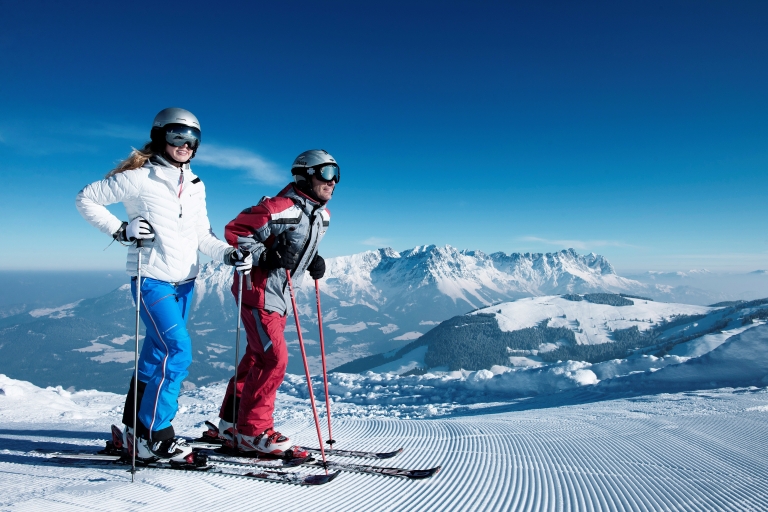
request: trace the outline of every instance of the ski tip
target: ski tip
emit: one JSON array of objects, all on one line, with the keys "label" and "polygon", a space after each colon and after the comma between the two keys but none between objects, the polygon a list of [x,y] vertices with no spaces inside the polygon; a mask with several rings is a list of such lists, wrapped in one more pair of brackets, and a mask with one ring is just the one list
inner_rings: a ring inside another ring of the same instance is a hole
[{"label": "ski tip", "polygon": [[400,448],[396,450],[391,452],[384,452],[376,454],[378,459],[385,459],[392,458],[398,455],[403,452],[404,448]]},{"label": "ski tip", "polygon": [[413,478],[421,479],[424,478],[429,478],[435,475],[441,471],[441,466],[436,466],[436,467],[426,470],[419,472],[420,473]]},{"label": "ski tip", "polygon": [[307,476],[302,483],[302,485],[320,485],[325,484],[333,480],[339,475],[340,471],[336,471],[328,474],[310,475]]}]

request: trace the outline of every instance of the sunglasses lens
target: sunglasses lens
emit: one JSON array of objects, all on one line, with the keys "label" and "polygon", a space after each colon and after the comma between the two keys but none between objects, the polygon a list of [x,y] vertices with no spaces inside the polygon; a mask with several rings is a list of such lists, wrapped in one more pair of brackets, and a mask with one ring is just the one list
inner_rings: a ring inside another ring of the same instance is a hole
[{"label": "sunglasses lens", "polygon": [[340,180],[340,170],[338,166],[333,164],[329,164],[318,168],[316,168],[315,172],[317,177],[325,181],[335,180],[337,184]]},{"label": "sunglasses lens", "polygon": [[199,146],[201,135],[200,131],[195,128],[182,125],[178,125],[170,128],[166,132],[166,139],[167,143],[175,147],[180,147],[187,143],[193,151]]}]

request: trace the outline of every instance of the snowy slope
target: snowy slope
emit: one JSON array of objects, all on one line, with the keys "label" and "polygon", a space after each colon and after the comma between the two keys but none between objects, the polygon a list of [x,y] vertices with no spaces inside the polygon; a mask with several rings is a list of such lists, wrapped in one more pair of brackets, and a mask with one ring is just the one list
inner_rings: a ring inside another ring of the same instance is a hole
[{"label": "snowy slope", "polygon": [[571,295],[526,298],[499,304],[447,320],[416,341],[401,349],[358,360],[343,368],[358,371],[393,372],[398,374],[451,369],[489,370],[497,375],[516,367],[560,367],[562,361],[602,363],[631,356],[627,361],[646,361],[647,356],[652,358],[656,369],[688,358],[701,356],[722,344],[730,337],[768,319],[768,299],[747,302],[741,301],[728,306],[709,307],[657,302],[645,299],[606,294]]},{"label": "snowy slope", "polygon": [[758,385],[768,385],[768,325],[762,325],[743,331],[729,338],[715,349],[700,356],[687,360],[685,364],[671,366],[647,376],[630,378],[623,382],[612,383],[615,386],[620,386],[637,391],[650,388],[678,389],[682,386],[687,388],[694,387],[738,386],[747,383]]},{"label": "snowy slope", "polygon": [[603,304],[596,304],[585,300],[579,301],[568,300],[558,296],[545,296],[518,300],[478,310],[474,313],[494,314],[501,331],[513,331],[534,326],[547,319],[549,327],[565,327],[579,330],[575,334],[578,344],[595,344],[612,342],[610,335],[612,331],[636,326],[639,330],[644,331],[666,319],[681,315],[698,315],[707,314],[715,309],[710,307],[632,299],[633,304],[619,307]]},{"label": "snowy slope", "polygon": [[[37,449],[81,449],[99,446],[110,423],[118,420],[123,397],[107,393],[39,388],[0,376],[0,466],[0,510],[150,510],[183,508],[189,510],[218,510],[234,503],[249,504],[261,510],[500,510],[766,510],[768,501],[768,392],[764,382],[768,357],[768,326],[756,326],[731,339],[704,357],[654,372],[648,371],[595,383],[584,380],[563,392],[521,400],[509,395],[517,383],[505,381],[510,372],[490,377],[486,371],[439,376],[398,377],[394,375],[334,375],[334,435],[344,447],[379,450],[405,446],[401,456],[378,463],[412,467],[444,466],[431,480],[413,482],[347,473],[321,488],[298,488],[211,475],[140,471],[134,485],[123,467],[65,468],[49,463]],[[302,397],[302,379],[291,375],[280,392],[276,414],[278,428],[301,444],[317,443],[306,399]],[[224,387],[219,385],[184,392],[176,425],[184,434],[195,435],[204,419],[214,418]],[[751,359],[755,367],[730,383],[748,387],[696,391],[708,374],[735,374]],[[558,376],[541,374],[541,382],[555,388]],[[624,379],[632,384],[628,390],[617,385]],[[643,396],[632,389],[643,386]],[[668,371],[668,379],[655,378]]]}]

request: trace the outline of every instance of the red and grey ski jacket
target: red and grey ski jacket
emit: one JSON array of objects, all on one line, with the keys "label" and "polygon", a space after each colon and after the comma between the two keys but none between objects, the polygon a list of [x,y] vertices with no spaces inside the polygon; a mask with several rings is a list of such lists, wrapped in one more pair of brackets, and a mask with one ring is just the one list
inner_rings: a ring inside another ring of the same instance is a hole
[{"label": "red and grey ski jacket", "polygon": [[[258,262],[262,253],[277,244],[278,237],[285,233],[288,243],[298,250],[298,264],[292,272],[292,278],[298,284],[317,253],[319,243],[329,227],[330,213],[325,206],[312,199],[295,188],[294,184],[289,184],[274,198],[265,197],[255,206],[245,209],[225,227],[225,238],[232,246],[246,249],[252,253],[254,262]],[[250,291],[243,287],[243,303],[251,307],[273,311],[285,315],[290,311],[290,301],[287,289],[287,281],[285,270],[281,268],[269,271],[254,265],[251,275],[253,287]],[[237,277],[233,284],[233,291],[237,293]]]}]

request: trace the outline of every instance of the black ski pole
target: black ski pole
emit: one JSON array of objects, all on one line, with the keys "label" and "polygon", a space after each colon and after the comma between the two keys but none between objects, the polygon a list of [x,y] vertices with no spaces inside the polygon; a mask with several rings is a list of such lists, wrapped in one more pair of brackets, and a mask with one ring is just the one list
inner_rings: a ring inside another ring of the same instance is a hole
[{"label": "black ski pole", "polygon": [[137,271],[136,294],[136,315],[135,324],[136,328],[135,343],[134,377],[133,396],[133,410],[134,414],[133,423],[133,439],[129,447],[131,447],[131,480],[133,483],[136,470],[135,460],[136,456],[137,416],[138,374],[139,341],[140,319],[141,289],[141,259],[143,242],[142,239],[136,239],[137,257]]},{"label": "black ski pole", "polygon": [[[237,270],[238,279],[237,319],[236,340],[235,362],[235,366],[233,378],[233,396],[232,400],[233,404],[232,409],[232,432],[233,438],[232,447],[236,449],[236,435],[237,393],[237,369],[239,362],[239,350],[241,327],[242,297],[244,272],[238,271]],[[249,288],[250,290],[250,275],[248,275]]]}]

